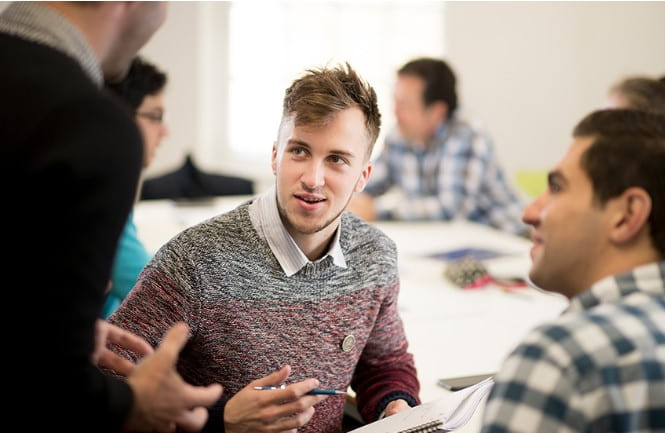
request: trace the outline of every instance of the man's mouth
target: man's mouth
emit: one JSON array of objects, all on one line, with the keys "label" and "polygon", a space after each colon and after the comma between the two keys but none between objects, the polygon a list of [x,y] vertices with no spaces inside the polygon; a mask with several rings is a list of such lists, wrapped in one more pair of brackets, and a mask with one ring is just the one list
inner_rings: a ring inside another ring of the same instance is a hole
[{"label": "man's mouth", "polygon": [[325,198],[309,195],[300,195],[296,194],[295,197],[310,204],[313,204],[325,201]]}]

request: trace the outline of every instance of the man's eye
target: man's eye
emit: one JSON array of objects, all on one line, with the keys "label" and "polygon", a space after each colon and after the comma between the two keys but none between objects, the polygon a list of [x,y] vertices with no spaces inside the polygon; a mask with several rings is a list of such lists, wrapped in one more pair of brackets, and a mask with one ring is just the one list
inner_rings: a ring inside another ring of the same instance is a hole
[{"label": "man's eye", "polygon": [[343,164],[347,162],[341,157],[337,155],[331,155],[330,158],[329,158],[332,163],[337,164]]}]

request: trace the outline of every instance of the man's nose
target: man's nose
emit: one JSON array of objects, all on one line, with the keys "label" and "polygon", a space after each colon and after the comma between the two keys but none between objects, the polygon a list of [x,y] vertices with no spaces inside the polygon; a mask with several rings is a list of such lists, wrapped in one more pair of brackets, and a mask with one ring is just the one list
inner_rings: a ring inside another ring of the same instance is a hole
[{"label": "man's nose", "polygon": [[536,227],[540,222],[542,212],[546,199],[547,192],[544,192],[530,203],[524,210],[522,218],[522,221],[526,224]]},{"label": "man's nose", "polygon": [[310,190],[318,188],[324,186],[325,170],[324,165],[322,161],[317,161],[312,159],[307,165],[301,179],[304,185]]}]

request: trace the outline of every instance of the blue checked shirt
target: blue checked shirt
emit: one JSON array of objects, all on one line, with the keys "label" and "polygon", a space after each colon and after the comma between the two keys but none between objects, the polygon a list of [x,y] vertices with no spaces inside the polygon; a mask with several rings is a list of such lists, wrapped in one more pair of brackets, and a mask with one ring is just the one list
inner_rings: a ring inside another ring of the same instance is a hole
[{"label": "blue checked shirt", "polygon": [[375,205],[379,219],[389,219],[413,221],[426,220],[447,220],[462,218],[488,225],[514,233],[525,233],[526,229],[521,220],[523,206],[509,186],[496,160],[491,141],[488,137],[459,118],[453,117],[439,127],[434,137],[425,149],[415,149],[395,133],[386,139],[385,146],[377,160],[373,162],[373,171],[365,192],[375,198]]},{"label": "blue checked shirt", "polygon": [[518,432],[665,432],[665,261],[638,267],[629,272],[601,280],[590,289],[571,300],[571,305],[554,323],[542,326],[533,331],[508,358],[495,378],[496,382],[486,406],[483,433]]}]

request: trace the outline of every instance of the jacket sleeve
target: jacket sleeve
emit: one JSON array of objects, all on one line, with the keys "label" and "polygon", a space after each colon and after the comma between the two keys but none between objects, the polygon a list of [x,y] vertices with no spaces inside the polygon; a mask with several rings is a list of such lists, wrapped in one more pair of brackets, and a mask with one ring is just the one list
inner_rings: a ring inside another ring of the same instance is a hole
[{"label": "jacket sleeve", "polygon": [[[40,203],[48,210],[48,214],[41,213],[43,220],[31,224],[31,236],[39,240],[40,271],[33,273],[29,283],[44,293],[39,301],[49,309],[43,317],[36,313],[34,317],[43,320],[43,329],[54,333],[37,344],[42,358],[52,350],[56,358],[50,390],[67,389],[68,398],[58,396],[49,400],[48,409],[41,415],[48,419],[50,413],[60,417],[76,408],[77,415],[66,421],[69,431],[95,430],[101,432],[119,431],[129,415],[133,401],[130,387],[122,380],[104,375],[89,361],[93,351],[95,322],[99,316],[119,235],[131,208],[140,170],[141,152],[140,137],[132,120],[106,101],[95,98],[88,103],[77,103],[60,109],[41,124],[39,140],[44,144],[33,164],[32,185],[41,189]],[[27,219],[34,219],[38,212]]]}]

